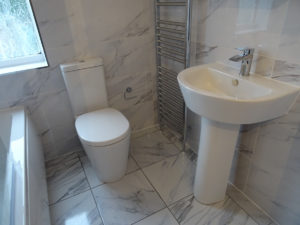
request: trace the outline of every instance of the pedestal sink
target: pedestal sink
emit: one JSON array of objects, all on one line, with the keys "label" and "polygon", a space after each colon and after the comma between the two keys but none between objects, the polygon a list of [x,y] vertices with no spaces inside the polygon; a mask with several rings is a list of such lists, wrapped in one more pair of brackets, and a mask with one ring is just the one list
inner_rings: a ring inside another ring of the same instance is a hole
[{"label": "pedestal sink", "polygon": [[179,85],[187,107],[194,112],[201,116],[201,132],[196,173],[194,187],[194,194],[196,199],[202,203],[208,204],[220,201],[224,199],[232,161],[235,148],[239,132],[240,124],[248,124],[260,122],[276,118],[287,113],[299,94],[299,88],[273,79],[254,74],[246,77],[242,77],[238,75],[239,71],[224,65],[215,63],[188,68],[179,73],[178,78]]}]

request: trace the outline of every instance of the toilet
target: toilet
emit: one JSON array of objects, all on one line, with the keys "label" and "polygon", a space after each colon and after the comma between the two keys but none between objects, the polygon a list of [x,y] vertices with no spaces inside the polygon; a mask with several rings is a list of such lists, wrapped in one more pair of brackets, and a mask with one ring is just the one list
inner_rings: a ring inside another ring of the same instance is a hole
[{"label": "toilet", "polygon": [[75,118],[75,125],[77,133],[85,151],[97,175],[102,182],[112,182],[120,179],[126,173],[129,150],[130,138],[130,126],[128,121],[122,113],[115,109],[108,107],[107,93],[106,89],[103,64],[102,58],[95,58],[95,59],[60,65],[61,70],[66,86]]}]

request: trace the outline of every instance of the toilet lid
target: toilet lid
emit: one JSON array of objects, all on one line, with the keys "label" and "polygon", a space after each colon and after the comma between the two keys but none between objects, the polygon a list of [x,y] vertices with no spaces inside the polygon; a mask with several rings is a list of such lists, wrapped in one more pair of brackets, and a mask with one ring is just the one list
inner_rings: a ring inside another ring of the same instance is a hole
[{"label": "toilet lid", "polygon": [[107,108],[91,112],[81,115],[76,119],[75,126],[79,137],[89,145],[94,146],[103,146],[118,142],[127,136],[129,131],[129,122],[123,114],[116,110],[112,108]]}]

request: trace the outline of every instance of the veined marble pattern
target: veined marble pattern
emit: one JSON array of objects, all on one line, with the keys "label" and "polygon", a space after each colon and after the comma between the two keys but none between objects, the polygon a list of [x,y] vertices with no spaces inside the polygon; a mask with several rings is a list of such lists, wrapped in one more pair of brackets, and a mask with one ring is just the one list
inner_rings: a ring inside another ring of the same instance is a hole
[{"label": "veined marble pattern", "polygon": [[139,222],[138,222],[133,225],[179,225],[175,218],[173,216],[170,212],[169,209],[166,208],[144,219]]},{"label": "veined marble pattern", "polygon": [[133,157],[142,168],[164,159],[167,157],[175,155],[179,153],[180,151],[176,146],[173,141],[170,140],[161,134],[161,131],[158,131],[151,133],[144,136],[133,139],[131,143],[131,153]]},{"label": "veined marble pattern", "polygon": [[[76,146],[80,145],[74,127],[74,117],[72,113],[64,82],[59,68],[59,64],[77,61],[95,57],[103,57],[106,76],[106,82],[109,100],[109,104],[126,115],[130,122],[133,129],[141,129],[152,125],[156,123],[155,95],[154,91],[155,83],[155,74],[154,18],[153,2],[145,0],[130,0],[126,2],[118,0],[94,0],[88,1],[78,0],[72,1],[68,0],[64,1],[55,0],[49,1],[43,0],[39,1],[33,0],[32,3],[49,64],[49,67],[33,70],[24,71],[0,77],[0,108],[18,105],[23,105],[29,108],[33,121],[36,125],[38,131],[42,138],[46,159],[51,159],[70,151]],[[124,98],[125,90],[130,86],[133,90],[129,98]],[[112,14],[117,15],[112,19]]]},{"label": "veined marble pattern", "polygon": [[232,185],[228,185],[227,190],[227,195],[232,199],[244,210],[260,225],[268,225],[275,224],[270,217],[269,217],[259,209],[248,199],[239,191],[234,187]]},{"label": "veined marble pattern", "polygon": [[62,201],[50,207],[51,216],[52,220],[52,225],[103,225],[103,223],[97,208],[93,197],[91,191],[87,191],[70,198]]},{"label": "veined marble pattern", "polygon": [[90,188],[79,159],[77,153],[73,153],[64,156],[61,158],[47,162],[47,170],[46,168],[48,187],[49,203],[52,204],[80,193]]},{"label": "veined marble pattern", "polygon": [[[233,48],[249,46],[256,48],[251,71],[281,81],[300,86],[300,25],[296,21],[300,21],[300,1],[292,0],[263,0],[257,1],[237,0],[194,0],[193,5],[191,26],[192,24],[191,40],[192,44],[191,55],[191,65],[195,65],[220,61],[236,68],[240,68],[240,62],[236,63],[229,62],[228,58],[239,53]],[[300,208],[299,193],[300,187],[298,170],[300,164],[296,162],[299,145],[300,115],[300,97],[288,114],[274,120],[245,127],[243,126],[241,132],[236,154],[233,163],[230,180],[242,191],[272,217],[281,224],[298,225],[300,220]],[[197,150],[197,138],[200,134],[199,125],[199,119],[189,115],[188,120],[188,139],[190,146]]]},{"label": "veined marble pattern", "polygon": [[181,225],[211,225],[209,224],[217,225],[221,225],[225,224],[232,225],[258,225],[255,221],[248,216],[240,207],[229,198],[227,197],[221,202],[211,205],[203,205],[196,201],[193,196],[189,196],[175,203],[169,207],[171,211],[175,216]]},{"label": "veined marble pattern", "polygon": [[300,64],[292,63],[288,63],[290,62],[280,60],[276,60],[272,77],[275,79],[276,79],[290,83],[296,85],[300,86]]},{"label": "veined marble pattern", "polygon": [[165,205],[158,195],[147,180],[141,171],[137,171],[126,176],[119,181],[114,183],[105,184],[92,190],[94,195],[105,225],[120,225],[131,224],[140,220],[165,207]]},{"label": "veined marble pattern", "polygon": [[183,150],[183,139],[182,135],[171,129],[167,127],[163,127],[161,131],[163,135],[164,136],[172,142],[180,151]]},{"label": "veined marble pattern", "polygon": [[183,152],[178,155],[171,157],[143,169],[144,172],[160,195],[166,203],[168,205],[176,201],[193,193],[193,186],[195,170],[196,160],[195,154],[191,152]]},{"label": "veined marble pattern", "polygon": [[[133,158],[130,158],[126,176],[120,180],[112,183],[102,184],[98,181],[92,168],[82,149],[75,149],[82,151],[75,152],[47,162],[48,174],[52,180],[58,180],[63,174],[67,177],[60,180],[62,181],[54,183],[48,180],[49,194],[54,191],[54,197],[59,197],[69,190],[73,190],[66,181],[68,176],[68,172],[74,163],[77,165],[78,159],[82,162],[80,171],[85,171],[72,177],[70,184],[80,183],[82,177],[86,177],[87,190],[77,189],[65,197],[60,199],[55,203],[51,204],[51,213],[53,225],[71,225],[75,224],[90,225],[134,225],[181,225],[185,224],[194,225],[203,225],[209,223],[198,223],[199,221],[204,222],[209,217],[210,224],[227,224],[256,225],[240,208],[233,204],[231,200],[227,199],[225,204],[216,209],[215,205],[211,206],[205,206],[192,201],[192,210],[188,207],[181,212],[179,206],[186,205],[187,200],[192,193],[192,187],[195,162],[196,162],[195,154],[191,152],[182,152],[175,156],[168,157],[161,161],[151,165],[141,170],[134,161]],[[260,214],[251,211],[254,218]],[[176,140],[171,138],[171,142],[175,144]],[[62,183],[66,184],[63,190]],[[57,184],[58,190],[54,189]],[[163,132],[157,134],[162,136]],[[189,216],[188,220],[184,215]],[[143,136],[147,136],[146,132]],[[226,223],[229,221],[233,223]]]}]

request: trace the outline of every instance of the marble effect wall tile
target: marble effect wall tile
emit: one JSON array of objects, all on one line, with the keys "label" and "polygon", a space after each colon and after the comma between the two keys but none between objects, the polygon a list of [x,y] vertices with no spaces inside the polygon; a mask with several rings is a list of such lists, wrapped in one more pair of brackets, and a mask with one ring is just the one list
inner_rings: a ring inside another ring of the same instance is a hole
[{"label": "marble effect wall tile", "polygon": [[234,158],[233,158],[231,170],[229,180],[231,182],[237,187],[241,190],[244,190],[247,184],[248,177],[250,172],[251,163],[251,159],[247,154],[240,152],[236,150],[234,154]]},{"label": "marble effect wall tile", "polygon": [[252,163],[247,185],[244,192],[249,196],[280,223],[298,224],[300,214],[299,209],[298,195],[299,183],[297,182],[299,175],[295,172],[298,167],[294,160],[297,158],[297,149],[299,149],[299,124],[292,123],[288,125],[289,124],[280,123],[281,120],[285,121],[285,117],[274,121],[270,124],[266,124],[262,129],[262,134],[258,141]]},{"label": "marble effect wall tile", "polygon": [[253,220],[259,224],[257,225],[268,225],[275,224],[271,218],[263,212],[261,208],[259,208],[254,204],[241,192],[233,186],[232,185],[228,185],[227,190],[227,194],[233,201],[237,203],[237,205],[247,212],[248,216],[249,214]]},{"label": "marble effect wall tile", "polygon": [[[300,3],[294,0],[264,1],[241,1],[229,0],[223,1],[213,0],[193,1],[192,24],[192,47],[191,64],[195,65],[219,61],[239,69],[240,63],[229,62],[228,58],[238,53],[234,48],[247,46],[256,48],[251,71],[266,76],[295,85],[300,85],[300,70],[299,61],[300,55],[299,51],[300,45],[299,39],[300,35],[299,26],[300,13],[299,15]],[[290,171],[297,171],[298,167],[291,158],[297,148],[299,136],[300,118],[300,96],[288,114],[280,118],[262,123],[249,126],[243,126],[237,148],[231,174],[230,180],[276,220],[282,224],[298,224],[300,214],[298,210],[300,206],[296,189],[300,188],[298,181],[300,176]],[[191,146],[196,146],[197,141],[195,137],[199,136],[198,122],[200,118],[189,117]]]},{"label": "marble effect wall tile", "polygon": [[[74,127],[74,119],[65,87],[59,68],[59,64],[95,57],[103,57],[104,61],[110,105],[122,111],[129,118],[132,129],[141,129],[156,123],[156,109],[154,105],[155,67],[154,27],[153,8],[152,2],[135,0],[126,3],[119,0],[84,1],[80,0],[72,1],[36,1],[32,2],[49,64],[47,68],[25,71],[0,77],[0,108],[18,105],[23,105],[29,108],[39,133],[42,137],[46,158],[50,159],[69,151],[75,146],[80,145]],[[129,85],[133,91],[129,99],[124,99],[124,92]],[[144,114],[148,115],[146,120]],[[114,18],[110,17],[113,13]]]},{"label": "marble effect wall tile", "polygon": [[285,16],[283,20],[284,24],[283,28],[281,32],[281,36],[278,51],[276,55],[276,58],[282,60],[291,61],[296,62],[294,61],[299,61],[300,57],[299,53],[300,49],[300,40],[299,42],[300,34],[300,25],[295,21],[299,21],[300,17],[299,13],[300,3],[299,1],[292,0],[286,1],[288,0],[284,1],[288,4],[287,10],[285,14],[282,14],[282,16]]},{"label": "marble effect wall tile", "polygon": [[286,82],[296,85],[300,86],[300,64],[292,63],[288,63],[290,62],[280,60],[276,60],[272,77],[275,79]]},{"label": "marble effect wall tile", "polygon": [[255,150],[255,146],[257,142],[258,138],[260,134],[260,130],[261,128],[260,124],[250,124],[246,125],[242,125],[240,129],[240,132],[238,141],[235,149],[251,157]]}]

